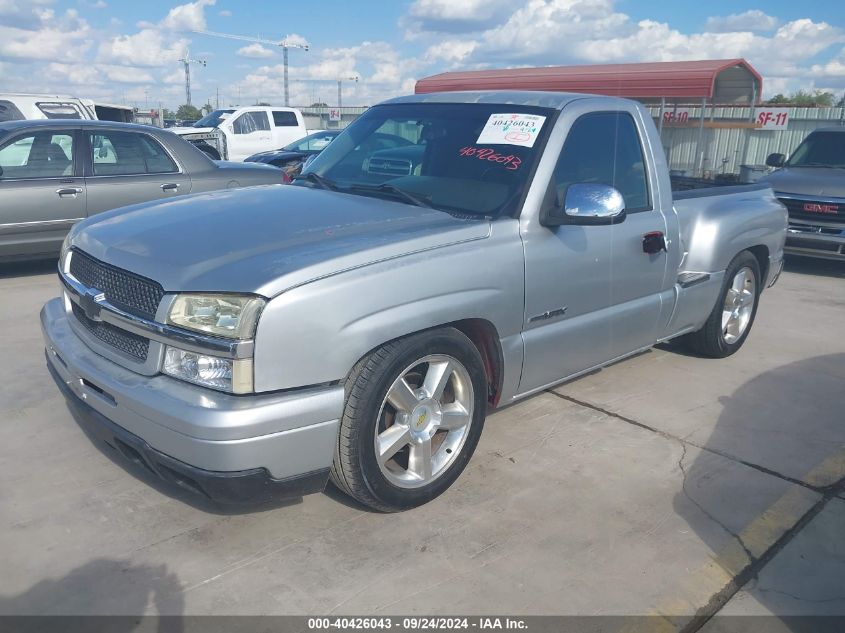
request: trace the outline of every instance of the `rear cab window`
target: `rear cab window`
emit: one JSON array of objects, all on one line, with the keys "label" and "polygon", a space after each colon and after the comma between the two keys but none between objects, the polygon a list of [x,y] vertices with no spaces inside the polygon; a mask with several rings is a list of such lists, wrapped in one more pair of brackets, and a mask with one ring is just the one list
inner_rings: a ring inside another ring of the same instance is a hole
[{"label": "rear cab window", "polygon": [[77,105],[69,102],[39,102],[35,104],[41,112],[49,119],[83,119],[82,113]]},{"label": "rear cab window", "polygon": [[287,111],[273,111],[272,113],[274,125],[276,127],[295,127],[299,126],[299,122],[297,119],[295,112]]}]

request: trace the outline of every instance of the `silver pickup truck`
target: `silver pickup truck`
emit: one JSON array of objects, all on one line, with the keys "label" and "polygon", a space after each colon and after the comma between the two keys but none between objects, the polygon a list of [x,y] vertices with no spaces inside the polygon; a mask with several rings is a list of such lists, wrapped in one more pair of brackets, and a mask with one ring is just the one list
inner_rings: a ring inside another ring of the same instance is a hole
[{"label": "silver pickup truck", "polygon": [[[371,108],[350,126],[290,185],[196,195],[106,213],[78,224],[67,238],[59,264],[61,296],[47,303],[41,314],[48,366],[81,425],[113,453],[178,486],[221,503],[256,503],[321,491],[329,480],[364,504],[385,512],[413,507],[440,495],[455,481],[475,451],[487,412],[672,338],[682,337],[703,356],[724,357],[736,352],[749,334],[762,290],[775,282],[781,269],[788,214],[768,188],[755,186],[692,191],[673,199],[665,158],[651,118],[637,103],[621,99],[557,93],[479,92],[434,94],[397,98]],[[373,134],[398,135],[417,147],[414,151],[363,150]]]}]

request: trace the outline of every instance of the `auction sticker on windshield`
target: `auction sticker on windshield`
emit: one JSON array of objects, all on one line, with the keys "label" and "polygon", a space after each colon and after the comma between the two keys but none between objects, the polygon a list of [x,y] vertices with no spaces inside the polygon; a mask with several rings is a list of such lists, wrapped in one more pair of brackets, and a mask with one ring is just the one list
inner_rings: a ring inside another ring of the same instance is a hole
[{"label": "auction sticker on windshield", "polygon": [[545,120],[545,116],[527,114],[507,113],[493,113],[489,118],[476,142],[480,144],[505,144],[522,146],[532,148]]}]

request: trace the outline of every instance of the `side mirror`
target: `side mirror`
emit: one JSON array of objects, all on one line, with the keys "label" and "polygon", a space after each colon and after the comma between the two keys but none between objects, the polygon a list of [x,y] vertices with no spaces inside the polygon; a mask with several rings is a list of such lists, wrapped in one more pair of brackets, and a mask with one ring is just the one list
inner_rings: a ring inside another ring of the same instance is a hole
[{"label": "side mirror", "polygon": [[786,158],[784,154],[778,153],[772,153],[767,157],[766,162],[766,166],[778,168],[783,166]]},{"label": "side mirror", "polygon": [[588,183],[579,183],[568,186],[562,204],[559,200],[541,216],[541,225],[550,227],[567,224],[576,225],[606,225],[617,224],[623,221],[626,215],[624,198],[619,191],[607,185]]}]

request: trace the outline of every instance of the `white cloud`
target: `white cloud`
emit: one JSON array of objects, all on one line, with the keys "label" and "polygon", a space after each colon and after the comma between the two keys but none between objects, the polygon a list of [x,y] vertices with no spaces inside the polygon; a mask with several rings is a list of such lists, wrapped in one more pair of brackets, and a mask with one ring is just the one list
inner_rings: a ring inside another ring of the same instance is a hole
[{"label": "white cloud", "polygon": [[214,5],[217,0],[195,0],[197,1],[177,6],[171,9],[168,14],[159,24],[160,28],[175,31],[205,30],[207,25],[204,13],[205,7]]},{"label": "white cloud", "polygon": [[[356,46],[322,50],[310,52],[292,51],[289,72],[289,85],[292,103],[299,105],[320,101],[333,104],[337,101],[337,80],[342,79],[344,104],[372,104],[391,96],[412,92],[416,76],[426,66],[424,61],[403,57],[389,43],[365,41]],[[259,100],[282,104],[284,91],[283,80],[283,64],[261,67],[250,72],[229,90],[228,102],[234,103],[238,99],[232,94],[240,89],[241,103],[252,103]],[[360,78],[358,82],[348,79],[356,76]]]},{"label": "white cloud", "polygon": [[[647,61],[669,61],[745,57],[764,75],[764,91],[770,93],[768,81],[786,78],[793,82],[800,82],[808,71],[807,64],[821,53],[837,43],[845,41],[842,28],[804,18],[784,23],[769,35],[748,31],[683,33],[666,23],[653,20],[632,21],[629,16],[616,10],[614,0],[528,0],[500,25],[471,37],[449,39],[429,45],[424,57],[430,62],[440,62],[454,68]],[[838,67],[831,66],[832,75]]]},{"label": "white cloud", "polygon": [[236,54],[242,57],[260,59],[266,59],[274,56],[274,52],[258,43],[253,43],[238,50]]},{"label": "white cloud", "polygon": [[734,32],[739,31],[762,32],[771,32],[780,25],[780,20],[767,14],[760,10],[755,9],[746,11],[742,13],[723,16],[709,17],[705,24],[705,30],[709,32]]},{"label": "white cloud", "polygon": [[493,27],[503,22],[508,18],[509,10],[513,5],[509,0],[415,0],[409,9],[407,15],[402,21],[402,25],[407,29],[406,36],[412,39],[421,32],[439,32],[460,33],[477,31]]},{"label": "white cloud", "polygon": [[98,61],[129,65],[157,67],[175,63],[185,52],[188,42],[185,38],[176,39],[167,36],[160,31],[153,29],[144,29],[132,35],[123,35],[115,37],[101,45],[98,52]]},{"label": "white cloud", "polygon": [[82,60],[91,45],[91,29],[87,22],[80,18],[76,10],[69,9],[61,16],[56,16],[52,9],[37,10],[37,23],[32,29],[21,26],[7,26],[6,23],[0,24],[0,58],[4,57],[28,60]]},{"label": "white cloud", "polygon": [[231,10],[222,10],[218,12],[218,15],[222,17],[230,17],[233,15]]},{"label": "white cloud", "polygon": [[292,33],[285,36],[282,41],[289,45],[304,46],[309,46],[308,40],[304,37],[296,33]]},{"label": "white cloud", "polygon": [[85,7],[93,9],[104,9],[108,7],[108,3],[103,0],[80,0],[80,4]]}]

